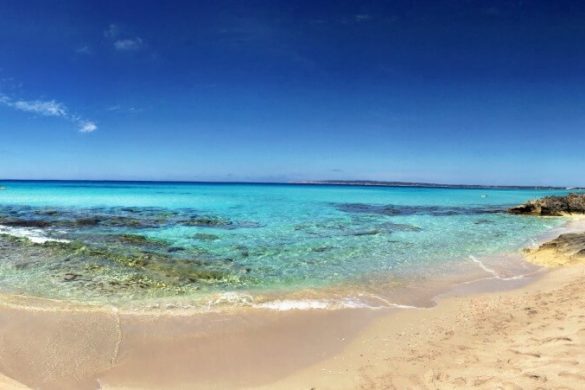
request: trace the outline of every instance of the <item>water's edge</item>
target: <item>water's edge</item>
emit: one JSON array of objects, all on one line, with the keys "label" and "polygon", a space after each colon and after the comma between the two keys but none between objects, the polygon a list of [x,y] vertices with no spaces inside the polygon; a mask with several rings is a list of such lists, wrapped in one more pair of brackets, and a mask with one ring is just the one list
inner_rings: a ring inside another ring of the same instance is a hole
[{"label": "water's edge", "polygon": [[[196,314],[214,313],[218,314],[249,313],[266,311],[317,310],[364,310],[425,309],[436,305],[439,300],[452,296],[471,295],[479,293],[501,291],[523,287],[537,280],[551,270],[544,267],[534,265],[526,261],[520,250],[513,252],[506,252],[484,258],[471,257],[469,262],[483,272],[483,277],[470,278],[466,275],[467,279],[430,280],[428,288],[419,300],[425,303],[418,305],[405,304],[391,301],[390,297],[359,295],[330,298],[293,298],[281,297],[274,299],[268,299],[258,302],[250,295],[245,293],[227,292],[215,295],[216,303],[226,303],[222,305],[212,305],[203,308],[173,303],[134,307],[120,307],[109,304],[56,299],[16,294],[0,293],[0,305],[29,311],[50,312],[56,311],[87,312],[113,312],[130,316],[141,315],[188,316]],[[553,228],[548,231],[533,238],[530,247],[536,247],[564,233],[585,231],[585,218],[569,218],[562,226]],[[503,268],[497,270],[486,264],[495,258],[513,261],[525,269],[525,273],[510,273],[510,270]],[[403,294],[413,292],[412,285],[401,290],[396,289]],[[426,288],[423,286],[414,286],[415,290]]]}]

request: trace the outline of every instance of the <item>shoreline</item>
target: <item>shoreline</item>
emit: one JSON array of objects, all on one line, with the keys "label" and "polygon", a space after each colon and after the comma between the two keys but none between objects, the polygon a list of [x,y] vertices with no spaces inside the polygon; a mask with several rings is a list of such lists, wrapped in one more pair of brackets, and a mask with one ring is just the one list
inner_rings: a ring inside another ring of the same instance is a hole
[{"label": "shoreline", "polygon": [[380,389],[423,388],[442,389],[467,388],[504,389],[549,388],[577,389],[585,386],[582,364],[585,358],[585,308],[582,303],[585,296],[585,264],[553,270],[534,283],[511,291],[470,295],[451,296],[441,300],[436,307],[427,310],[399,312],[376,319],[355,337],[342,353],[261,388],[266,389],[302,388],[308,384],[319,389]]},{"label": "shoreline", "polygon": [[[450,368],[450,360],[415,358],[410,365],[408,356],[443,356],[447,352],[469,356],[474,348],[452,349],[454,340],[469,344],[484,345],[478,337],[497,338],[491,341],[501,347],[506,341],[494,325],[486,335],[484,322],[520,326],[519,321],[534,320],[536,314],[520,312],[519,319],[506,308],[510,305],[533,307],[546,293],[549,300],[543,310],[554,311],[555,299],[566,299],[565,289],[585,298],[585,265],[575,265],[542,273],[532,282],[520,286],[507,283],[496,286],[492,283],[461,286],[436,297],[435,306],[429,308],[368,310],[362,309],[270,311],[245,310],[232,313],[133,313],[54,301],[47,307],[47,301],[40,299],[36,307],[30,305],[34,299],[4,296],[0,304],[0,327],[4,336],[0,341],[0,383],[5,388],[19,388],[13,383],[4,384],[2,374],[33,387],[68,389],[101,388],[105,389],[206,388],[361,388],[379,388],[391,384],[397,388],[408,386],[447,388],[472,385],[493,387],[498,377],[468,380],[465,375],[455,378],[451,371],[458,368],[473,376],[469,360]],[[574,218],[561,228],[552,230],[542,242],[561,232],[582,230],[585,220]],[[579,337],[585,336],[585,308],[577,308],[583,310],[577,316]],[[539,360],[541,353],[510,353]],[[581,380],[567,367],[564,379]],[[537,383],[533,376],[519,377],[528,385]],[[494,313],[513,315],[496,319]],[[410,374],[397,376],[390,372],[406,372]],[[476,356],[476,365],[484,361]]]},{"label": "shoreline", "polygon": [[[526,242],[522,246],[503,252],[450,259],[434,272],[417,276],[418,271],[394,277],[387,275],[367,274],[350,284],[342,283],[316,288],[305,288],[297,290],[240,290],[210,292],[200,295],[148,298],[131,301],[107,301],[68,299],[21,294],[17,293],[0,293],[0,301],[8,301],[26,307],[34,306],[42,310],[56,303],[62,310],[69,306],[79,309],[95,311],[115,309],[120,312],[137,315],[162,314],[187,316],[192,314],[227,313],[242,310],[272,310],[276,311],[365,309],[380,310],[400,308],[425,308],[433,306],[436,298],[465,286],[477,284],[482,285],[493,282],[495,291],[501,288],[499,281],[511,282],[515,280],[519,284],[529,283],[531,278],[537,277],[545,268],[532,264],[521,253],[520,249],[539,245],[561,233],[585,229],[585,218],[567,217],[566,222]],[[5,229],[0,224],[0,232],[14,237],[28,239],[31,243],[42,244],[47,241],[67,241],[45,237],[35,229]]]}]

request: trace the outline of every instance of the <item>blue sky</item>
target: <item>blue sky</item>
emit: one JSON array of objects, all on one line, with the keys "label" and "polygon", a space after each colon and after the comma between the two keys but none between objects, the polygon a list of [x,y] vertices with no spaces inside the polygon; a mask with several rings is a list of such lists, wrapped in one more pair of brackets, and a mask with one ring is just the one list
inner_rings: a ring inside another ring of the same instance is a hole
[{"label": "blue sky", "polygon": [[0,177],[51,179],[222,180],[282,181],[312,179],[366,179],[426,181],[452,183],[585,185],[585,22],[585,3],[574,1],[237,1],[8,1],[0,2]]}]

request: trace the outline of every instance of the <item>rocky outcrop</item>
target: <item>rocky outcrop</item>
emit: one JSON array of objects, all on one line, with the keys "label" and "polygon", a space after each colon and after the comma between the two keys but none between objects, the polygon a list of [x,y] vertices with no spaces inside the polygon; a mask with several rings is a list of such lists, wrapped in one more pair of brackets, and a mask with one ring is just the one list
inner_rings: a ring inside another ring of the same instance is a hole
[{"label": "rocky outcrop", "polygon": [[547,242],[534,249],[529,249],[525,250],[528,260],[539,265],[551,267],[564,266],[562,265],[582,263],[585,262],[585,233],[567,233],[561,235],[555,239]]},{"label": "rocky outcrop", "polygon": [[539,249],[544,250],[548,249],[552,249],[560,253],[571,256],[585,257],[585,233],[566,233],[561,235],[555,239],[547,242],[541,245]]},{"label": "rocky outcrop", "polygon": [[572,193],[565,196],[551,196],[536,200],[529,201],[529,202],[522,205],[511,208],[508,211],[513,214],[523,214],[549,216],[560,216],[570,214],[585,214],[585,194],[580,194]]}]

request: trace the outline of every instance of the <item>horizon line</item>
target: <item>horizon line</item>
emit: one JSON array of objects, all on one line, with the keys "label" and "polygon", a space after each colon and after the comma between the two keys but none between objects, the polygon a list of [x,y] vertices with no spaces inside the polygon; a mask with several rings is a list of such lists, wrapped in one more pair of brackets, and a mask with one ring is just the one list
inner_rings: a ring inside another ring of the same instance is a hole
[{"label": "horizon line", "polygon": [[125,179],[0,179],[0,183],[5,182],[74,182],[97,183],[157,183],[162,184],[166,183],[175,184],[229,184],[274,185],[313,185],[336,186],[381,187],[407,187],[430,188],[493,188],[512,189],[517,188],[524,189],[574,189],[578,190],[585,189],[585,187],[581,186],[545,185],[512,185],[490,184],[460,184],[446,183],[407,181],[363,180],[346,179],[340,180],[333,180],[329,179],[321,180],[295,180],[287,181],[235,180],[231,181],[213,180],[147,180]]}]

